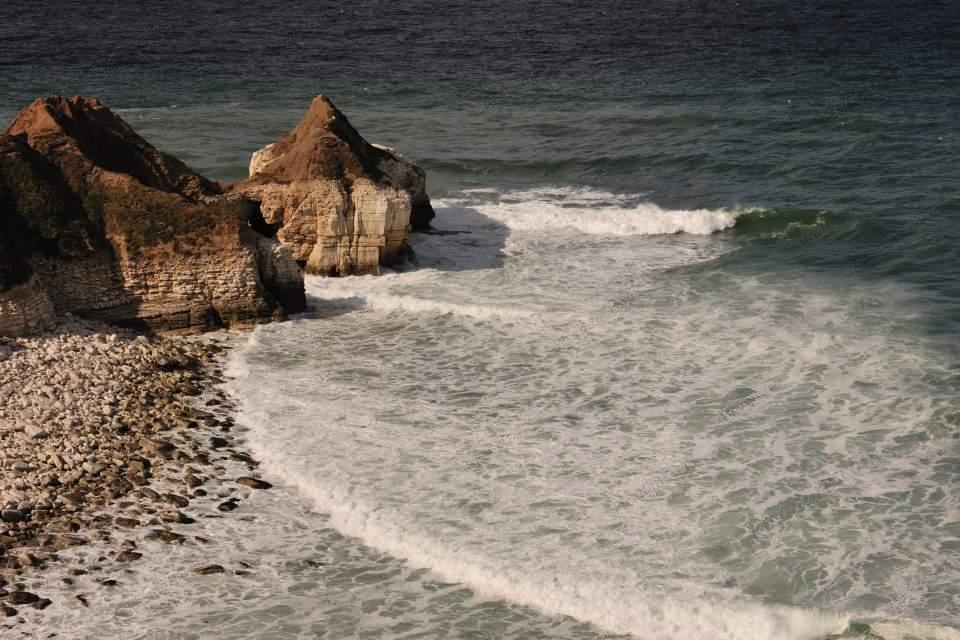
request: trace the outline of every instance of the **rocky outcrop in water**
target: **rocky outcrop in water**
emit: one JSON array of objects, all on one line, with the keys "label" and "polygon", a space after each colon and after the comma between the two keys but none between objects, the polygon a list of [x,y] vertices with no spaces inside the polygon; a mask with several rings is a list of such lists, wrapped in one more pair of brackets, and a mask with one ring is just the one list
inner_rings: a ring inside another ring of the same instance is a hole
[{"label": "rocky outcrop in water", "polygon": [[20,112],[0,139],[0,335],[19,335],[44,328],[58,314],[70,312],[84,317],[152,330],[198,331],[221,326],[249,325],[301,311],[306,306],[302,278],[290,250],[274,239],[254,203],[237,194],[224,194],[219,185],[199,175],[178,160],[152,147],[120,118],[93,98],[40,98]]},{"label": "rocky outcrop in water", "polygon": [[278,229],[277,237],[289,247],[298,263],[309,273],[327,275],[377,274],[381,265],[399,264],[411,254],[406,239],[411,228],[428,228],[434,213],[426,192],[424,172],[391,149],[368,144],[328,99],[321,96],[315,99],[306,115],[291,133],[254,154],[250,166],[250,179],[231,186],[231,190],[259,202],[264,221]]}]

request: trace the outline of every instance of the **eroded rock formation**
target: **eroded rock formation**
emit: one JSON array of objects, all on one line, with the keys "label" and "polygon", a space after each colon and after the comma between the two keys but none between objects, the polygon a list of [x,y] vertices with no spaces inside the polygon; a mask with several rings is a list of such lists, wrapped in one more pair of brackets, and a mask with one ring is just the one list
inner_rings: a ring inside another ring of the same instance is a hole
[{"label": "eroded rock formation", "polygon": [[411,255],[407,240],[411,228],[427,228],[434,214],[426,193],[424,172],[392,150],[367,143],[328,99],[321,96],[315,99],[306,115],[291,133],[254,154],[250,166],[250,179],[230,186],[232,191],[258,201],[265,222],[278,229],[277,236],[292,252],[295,259],[309,273],[327,275],[377,274],[381,265],[397,264]]},{"label": "eroded rock formation", "polygon": [[89,318],[159,330],[195,331],[230,325],[249,325],[303,310],[305,303],[302,278],[290,251],[264,231],[256,204],[236,194],[224,194],[219,185],[199,175],[178,160],[154,148],[96,99],[52,97],[39,99],[20,112],[0,140],[0,334],[16,335],[43,327],[57,313],[71,312]]}]

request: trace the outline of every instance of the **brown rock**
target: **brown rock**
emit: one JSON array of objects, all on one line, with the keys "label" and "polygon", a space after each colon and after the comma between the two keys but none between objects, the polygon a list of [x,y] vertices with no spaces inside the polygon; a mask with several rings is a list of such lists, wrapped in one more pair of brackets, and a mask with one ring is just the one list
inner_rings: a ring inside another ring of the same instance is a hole
[{"label": "brown rock", "polygon": [[199,575],[204,575],[221,574],[225,572],[224,566],[213,564],[202,567],[196,568],[193,571],[194,574]]},{"label": "brown rock", "polygon": [[164,493],[162,496],[163,500],[179,508],[183,508],[189,505],[189,500],[182,496],[176,494],[170,493]]},{"label": "brown rock", "polygon": [[118,526],[126,528],[134,528],[140,526],[141,522],[137,519],[120,516],[117,517],[112,521]]},{"label": "brown rock", "polygon": [[186,537],[171,531],[161,530],[156,530],[144,537],[149,540],[158,540],[170,544],[184,544]]},{"label": "brown rock", "polygon": [[159,518],[161,522],[177,524],[191,524],[195,522],[195,520],[179,511],[175,511],[171,512],[165,512],[160,514]]},{"label": "brown rock", "polygon": [[8,602],[14,605],[18,605],[31,604],[38,601],[40,598],[36,594],[26,591],[14,591],[8,594],[7,599]]},{"label": "brown rock", "polygon": [[142,553],[137,552],[129,550],[125,550],[117,554],[116,558],[117,562],[125,563],[134,561],[138,560],[142,557]]},{"label": "brown rock", "polygon": [[230,512],[237,509],[239,506],[239,500],[235,498],[231,498],[226,501],[218,505],[217,509],[222,512]]},{"label": "brown rock", "polygon": [[434,214],[426,193],[424,172],[392,150],[368,144],[326,97],[318,96],[294,131],[256,153],[251,160],[250,179],[230,186],[231,190],[258,201],[265,225],[278,230],[277,236],[309,274],[338,275],[379,273],[380,266],[401,262],[411,255],[407,241],[410,228],[427,228]]},{"label": "brown rock", "polygon": [[258,479],[250,477],[240,477],[235,480],[236,483],[255,489],[269,489],[273,487],[271,483]]},{"label": "brown rock", "polygon": [[229,325],[251,325],[304,309],[302,281],[290,254],[275,240],[257,232],[259,218],[256,206],[240,197],[224,195],[218,185],[195,173],[181,162],[151,146],[115,114],[94,99],[51,97],[36,100],[18,114],[0,141],[0,205],[13,214],[0,220],[0,237],[7,238],[0,249],[0,334],[18,334],[41,328],[54,311],[153,329],[194,331]]},{"label": "brown rock", "polygon": [[143,497],[154,501],[158,500],[160,496],[157,492],[152,489],[148,487],[141,487],[139,490],[139,494]]}]

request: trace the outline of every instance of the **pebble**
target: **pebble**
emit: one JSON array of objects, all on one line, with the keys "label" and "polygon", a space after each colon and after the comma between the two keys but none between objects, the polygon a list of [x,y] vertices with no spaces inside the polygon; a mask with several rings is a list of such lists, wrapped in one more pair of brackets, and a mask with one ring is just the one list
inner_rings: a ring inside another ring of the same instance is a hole
[{"label": "pebble", "polygon": [[[68,316],[54,332],[36,337],[0,340],[0,540],[0,570],[11,567],[25,582],[8,588],[0,576],[4,615],[18,615],[13,605],[29,605],[42,610],[52,602],[23,588],[40,584],[28,571],[45,566],[57,549],[91,542],[117,544],[116,528],[195,523],[192,516],[179,510],[191,507],[191,499],[208,496],[199,486],[209,482],[214,495],[224,472],[224,454],[253,468],[258,464],[248,454],[230,449],[217,456],[217,468],[211,469],[209,449],[229,447],[230,439],[214,435],[202,443],[199,428],[229,430],[235,420],[217,417],[234,406],[220,394],[206,404],[218,413],[188,407],[187,396],[201,395],[213,374],[200,368],[222,347],[191,340],[141,336]],[[113,560],[128,564],[144,557],[132,541],[123,541]],[[159,527],[144,537],[170,544],[185,544],[187,536]],[[69,576],[120,570],[102,555],[102,565],[69,568]],[[271,488],[267,481],[243,475],[234,482],[252,489]],[[191,497],[145,486],[154,481],[176,483]],[[193,569],[199,576],[225,572],[221,564]],[[236,497],[216,505],[220,512],[236,510],[240,503]],[[129,514],[113,518],[103,513],[120,506]],[[85,607],[89,605],[86,595],[76,594],[75,599]],[[97,580],[104,587],[118,584],[114,579]],[[73,577],[62,577],[63,584],[72,585]],[[163,502],[177,509],[159,508]],[[199,544],[207,539],[192,535]],[[221,517],[209,511],[204,517]],[[31,540],[29,552],[21,549]]]},{"label": "pebble", "polygon": [[127,468],[130,473],[143,473],[149,469],[150,467],[149,461],[141,458],[133,458],[127,461]]},{"label": "pebble", "polygon": [[130,562],[138,560],[142,558],[143,554],[135,551],[125,550],[117,554],[116,558],[117,562]]},{"label": "pebble", "polygon": [[13,591],[7,595],[7,601],[12,604],[16,605],[31,604],[40,600],[39,596],[31,592],[25,591]]},{"label": "pebble", "polygon": [[183,544],[186,540],[185,536],[174,532],[163,530],[154,530],[145,537],[145,539],[154,539],[171,544]]},{"label": "pebble", "polygon": [[0,512],[0,518],[3,522],[12,523],[17,523],[23,521],[23,513],[18,510],[12,509],[5,509]]},{"label": "pebble", "polygon": [[139,520],[132,518],[119,516],[114,519],[114,523],[118,526],[126,528],[134,528],[140,526],[141,522]]},{"label": "pebble", "polygon": [[218,505],[217,509],[222,512],[231,512],[239,507],[238,501],[236,498],[232,498]]},{"label": "pebble", "polygon": [[174,511],[170,512],[168,511],[160,514],[159,518],[161,522],[180,524],[191,524],[195,522],[195,520],[179,511]]},{"label": "pebble", "polygon": [[250,477],[239,477],[234,481],[239,484],[255,489],[270,489],[274,486],[271,483],[258,479]]},{"label": "pebble", "polygon": [[179,508],[183,508],[189,506],[189,501],[187,498],[171,493],[163,493],[162,496],[163,500]]},{"label": "pebble", "polygon": [[193,571],[194,574],[201,575],[223,574],[225,570],[223,566],[217,564],[213,564],[202,567],[196,568]]}]

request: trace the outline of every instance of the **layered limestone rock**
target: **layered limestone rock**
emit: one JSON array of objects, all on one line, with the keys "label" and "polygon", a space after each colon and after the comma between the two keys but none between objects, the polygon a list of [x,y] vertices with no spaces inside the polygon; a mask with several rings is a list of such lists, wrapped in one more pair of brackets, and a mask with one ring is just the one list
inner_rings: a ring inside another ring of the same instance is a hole
[{"label": "layered limestone rock", "polygon": [[225,326],[253,324],[301,311],[305,306],[303,281],[291,252],[268,234],[255,204],[235,194],[224,195],[219,185],[199,175],[178,160],[152,147],[111,111],[93,99],[52,97],[39,99],[20,112],[0,140],[0,239],[0,264],[0,333],[18,334],[31,329],[30,324],[17,319],[41,309],[43,297],[57,313],[73,312],[84,317],[163,331],[196,331]]},{"label": "layered limestone rock", "polygon": [[41,332],[53,325],[56,319],[55,310],[46,293],[45,289],[40,285],[35,276],[31,276],[26,282],[15,285],[0,293],[0,336],[18,336]]},{"label": "layered limestone rock", "polygon": [[69,259],[81,256],[93,248],[92,227],[83,215],[81,203],[65,183],[57,170],[21,139],[3,134],[0,138],[0,335],[19,335],[40,331],[51,325],[55,318],[55,309],[45,288],[35,273],[37,261]]},{"label": "layered limestone rock", "polygon": [[277,237],[288,247],[299,264],[309,273],[325,275],[378,274],[380,266],[396,264],[409,257],[408,235],[411,228],[428,228],[434,213],[426,192],[425,172],[392,150],[367,143],[327,98],[320,96],[315,99],[306,115],[291,133],[252,155],[249,179],[231,186],[231,190],[259,202],[264,221],[278,230]]}]

